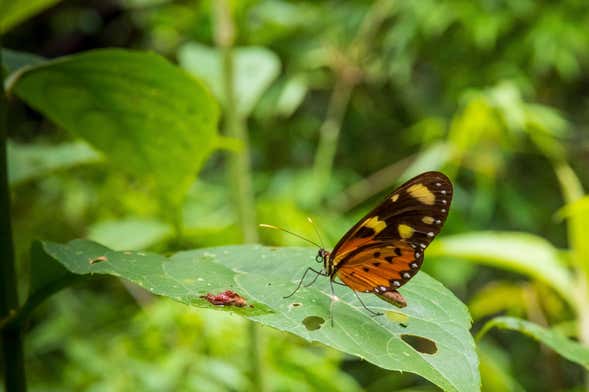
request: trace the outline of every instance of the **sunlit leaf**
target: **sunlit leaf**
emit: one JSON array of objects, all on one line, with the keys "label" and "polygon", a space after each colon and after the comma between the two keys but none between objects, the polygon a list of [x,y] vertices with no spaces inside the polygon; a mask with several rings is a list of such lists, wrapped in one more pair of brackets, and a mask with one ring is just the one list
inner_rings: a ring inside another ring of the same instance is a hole
[{"label": "sunlit leaf", "polygon": [[98,50],[59,59],[30,69],[11,82],[11,86],[18,96],[62,127],[85,140],[104,153],[105,158],[117,168],[148,179],[153,179],[161,197],[167,202],[178,204],[193,181],[195,175],[215,146],[218,109],[214,99],[199,82],[161,57],[155,54],[112,49],[114,50]]},{"label": "sunlit leaf", "polygon": [[102,160],[102,156],[87,144],[83,142],[68,142],[55,145],[43,144],[22,144],[9,142],[7,146],[8,168],[9,183],[13,185],[40,178],[55,171],[62,170],[78,166],[84,164],[94,163]]},{"label": "sunlit leaf", "polygon": [[[278,75],[280,67],[280,62],[277,56],[269,50],[261,47],[245,47],[233,49],[233,53],[235,66],[234,73],[235,92],[238,110],[243,116],[247,116],[253,109],[259,98]],[[180,48],[178,55],[179,63],[186,69],[206,82],[220,101],[224,103],[223,71],[222,56],[218,50],[196,43],[188,43]]]},{"label": "sunlit leaf", "polygon": [[484,264],[521,273],[543,282],[554,289],[566,300],[571,304],[575,303],[571,290],[573,283],[571,275],[561,262],[556,248],[543,238],[528,233],[514,232],[489,232],[477,232],[443,237],[434,242],[427,251],[429,256],[437,255],[463,258],[475,262]]},{"label": "sunlit leaf", "polygon": [[549,347],[568,360],[575,362],[589,370],[589,348],[567,338],[554,330],[548,329],[527,321],[510,317],[497,317],[486,323],[478,336],[482,336],[492,328],[506,329],[520,332],[533,338]]},{"label": "sunlit leaf", "polygon": [[584,191],[581,182],[572,169],[567,163],[562,162],[555,167],[556,173],[561,186],[561,191],[567,204],[558,214],[562,217],[566,217],[568,234],[571,251],[571,260],[573,264],[583,269],[587,278],[589,275],[589,243],[586,239],[586,223],[589,218],[589,197],[584,196]]},{"label": "sunlit leaf", "polygon": [[[478,362],[470,332],[470,317],[465,307],[454,295],[423,272],[401,289],[409,304],[407,308],[399,310],[373,296],[362,295],[368,306],[377,311],[401,313],[408,317],[403,325],[386,316],[373,317],[364,310],[350,290],[344,287],[335,287],[339,300],[333,305],[334,327],[329,322],[330,292],[328,279],[321,279],[312,287],[302,289],[289,299],[282,298],[292,291],[305,268],[313,263],[315,250],[307,248],[270,248],[257,245],[211,248],[178,253],[169,258],[155,254],[139,252],[116,252],[90,241],[76,240],[66,245],[46,242],[42,244],[47,253],[75,274],[109,274],[127,279],[153,292],[193,306],[236,312],[262,324],[293,333],[311,341],[317,341],[347,353],[355,355],[386,369],[412,372],[420,375],[447,391],[479,391]],[[201,297],[207,293],[216,294],[232,289],[247,300],[249,307],[221,307],[213,305]],[[427,342],[428,353],[418,351],[422,342]]]},{"label": "sunlit leaf", "polygon": [[481,289],[475,294],[468,305],[473,319],[476,320],[505,311],[510,311],[513,316],[516,311],[515,316],[524,311],[526,307],[526,302],[525,293],[527,288],[523,285],[510,282],[492,282]]},{"label": "sunlit leaf", "polygon": [[59,0],[2,0],[0,3],[0,34],[5,32],[21,22],[47,8],[59,2]]}]

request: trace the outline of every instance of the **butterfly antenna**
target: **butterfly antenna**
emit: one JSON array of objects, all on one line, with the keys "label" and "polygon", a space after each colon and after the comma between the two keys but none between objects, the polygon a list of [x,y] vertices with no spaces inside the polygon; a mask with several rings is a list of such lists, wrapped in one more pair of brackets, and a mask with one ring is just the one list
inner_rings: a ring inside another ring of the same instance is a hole
[{"label": "butterfly antenna", "polygon": [[280,227],[267,224],[259,224],[260,227],[268,228],[282,231],[297,237],[314,245],[320,248],[324,248],[322,246],[315,242],[300,235]]},{"label": "butterfly antenna", "polygon": [[307,220],[310,222],[314,229],[321,244],[321,248],[324,249],[325,249],[325,244],[321,236],[317,226],[314,222],[310,217],[307,217]]}]

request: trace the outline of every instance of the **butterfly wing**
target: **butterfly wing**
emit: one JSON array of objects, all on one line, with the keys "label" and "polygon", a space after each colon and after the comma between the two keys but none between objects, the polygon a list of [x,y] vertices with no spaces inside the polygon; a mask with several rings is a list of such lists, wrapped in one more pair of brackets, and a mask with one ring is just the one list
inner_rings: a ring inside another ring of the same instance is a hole
[{"label": "butterfly wing", "polygon": [[419,269],[423,261],[423,252],[440,231],[446,219],[453,195],[453,189],[450,180],[441,172],[426,172],[408,181],[393,192],[378,206],[364,217],[343,236],[330,255],[329,264],[332,275],[336,274],[344,283],[354,290],[375,293],[381,295],[393,292],[412,278]]}]

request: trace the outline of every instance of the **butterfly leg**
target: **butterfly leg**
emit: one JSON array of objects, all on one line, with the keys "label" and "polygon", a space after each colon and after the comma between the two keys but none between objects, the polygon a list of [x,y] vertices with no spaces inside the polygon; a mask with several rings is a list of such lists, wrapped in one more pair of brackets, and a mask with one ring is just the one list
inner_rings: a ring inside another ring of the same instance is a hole
[{"label": "butterfly leg", "polygon": [[330,279],[330,283],[331,295],[330,302],[329,313],[331,325],[332,328],[334,326],[333,307],[334,302],[336,302],[337,298],[335,295],[335,292],[333,284],[334,283],[333,279]]},{"label": "butterfly leg", "polygon": [[[283,297],[285,299],[289,298],[295,294],[300,288],[308,272],[311,271],[315,273],[316,275],[311,284],[315,282],[315,281],[319,275],[325,276],[325,274],[312,268],[313,267],[308,267],[305,271],[297,286],[293,292],[287,296]],[[306,287],[308,286],[307,284]]]},{"label": "butterfly leg", "polygon": [[362,300],[360,296],[358,294],[356,290],[352,290],[356,297],[364,308],[366,310],[373,316],[382,316],[383,314],[384,313],[376,312],[368,308]]},{"label": "butterfly leg", "polygon": [[309,287],[313,285],[316,281],[319,276],[326,276],[328,275],[321,272],[318,272],[314,270],[313,271],[317,273],[316,274],[314,278],[308,283],[303,286],[305,287]]}]

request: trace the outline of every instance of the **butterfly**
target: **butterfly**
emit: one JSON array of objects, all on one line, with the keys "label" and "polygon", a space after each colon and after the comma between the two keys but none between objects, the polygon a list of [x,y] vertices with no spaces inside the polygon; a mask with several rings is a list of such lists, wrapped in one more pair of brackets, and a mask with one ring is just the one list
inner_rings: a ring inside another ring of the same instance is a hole
[{"label": "butterfly", "polygon": [[[323,269],[319,271],[311,267],[307,268],[294,292],[285,298],[292,296],[300,287],[308,272],[316,273],[315,279],[307,286],[314,283],[318,276],[329,276],[333,298],[335,298],[333,283],[345,285],[352,289],[364,307],[372,313],[377,314],[366,307],[356,292],[372,293],[384,300],[399,307],[405,307],[407,302],[398,290],[416,275],[423,263],[425,250],[442,228],[446,220],[453,196],[453,186],[447,176],[440,172],[430,171],[421,174],[409,180],[389,194],[381,203],[356,223],[339,241],[331,252],[320,246],[315,260],[323,265]],[[341,282],[335,281],[337,277]]]}]

